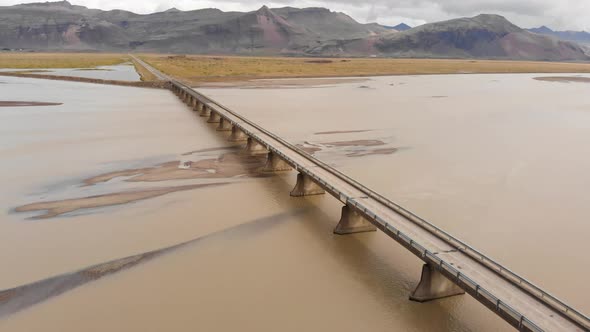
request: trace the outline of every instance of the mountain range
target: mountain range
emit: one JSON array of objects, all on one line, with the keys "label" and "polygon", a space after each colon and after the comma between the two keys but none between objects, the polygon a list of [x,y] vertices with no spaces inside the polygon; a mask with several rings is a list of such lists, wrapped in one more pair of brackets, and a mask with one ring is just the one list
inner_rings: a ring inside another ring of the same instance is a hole
[{"label": "mountain range", "polygon": [[571,41],[583,44],[590,46],[590,33],[585,31],[555,31],[545,26],[540,26],[542,27],[529,29],[527,30],[535,33],[553,36],[560,39],[565,40]]},{"label": "mountain range", "polygon": [[484,15],[428,24],[413,28],[403,24],[393,27],[387,27],[375,23],[363,24],[342,13],[334,12],[324,8],[269,8],[265,6],[253,12],[226,12],[216,9],[184,11],[173,8],[163,12],[143,15],[121,10],[106,11],[73,5],[66,1],[34,3],[0,7],[0,49],[24,49],[48,51],[54,50],[223,54],[316,56],[365,56],[489,58],[539,60],[565,60],[584,61],[590,59],[588,51],[574,42],[561,40],[556,37],[524,30],[498,15]]}]

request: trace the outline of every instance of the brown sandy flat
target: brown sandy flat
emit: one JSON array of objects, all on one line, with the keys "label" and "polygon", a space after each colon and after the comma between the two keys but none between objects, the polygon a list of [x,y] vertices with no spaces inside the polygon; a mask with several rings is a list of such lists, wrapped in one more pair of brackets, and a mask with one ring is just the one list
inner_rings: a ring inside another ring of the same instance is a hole
[{"label": "brown sandy flat", "polygon": [[347,154],[347,157],[360,157],[372,155],[389,155],[394,153],[398,151],[398,148],[382,148],[384,149],[379,149],[363,151],[358,151]]},{"label": "brown sandy flat", "polygon": [[43,102],[22,101],[0,101],[0,107],[12,107],[33,106],[56,106],[61,105],[64,103]]},{"label": "brown sandy flat", "polygon": [[28,73],[10,72],[0,72],[0,76],[29,78],[42,79],[63,81],[67,81],[87,83],[102,84],[123,86],[136,87],[156,88],[161,89],[167,89],[167,82],[163,81],[152,81],[148,82],[140,81],[130,81],[108,80],[81,77],[67,76]]},{"label": "brown sandy flat", "polygon": [[[179,161],[168,162],[151,167],[123,170],[103,174],[84,180],[84,185],[89,186],[108,181],[120,177],[131,177],[125,181],[134,182],[154,182],[184,179],[229,179],[233,177],[266,177],[271,175],[261,172],[266,160],[266,156],[251,156],[235,152],[229,152],[221,155],[217,158],[205,159],[194,162],[190,161],[180,165]],[[213,185],[222,185],[230,182],[223,182],[215,184],[203,184],[157,188],[134,191],[120,192],[94,196],[56,201],[40,202],[24,205],[16,208],[15,212],[47,211],[43,214],[33,219],[47,219],[82,209],[97,208],[124,204],[152,198],[180,191],[191,190]],[[220,149],[205,149],[207,151]]]},{"label": "brown sandy flat", "polygon": [[535,80],[551,82],[572,83],[590,83],[590,77],[569,77],[563,76],[565,77],[557,76],[553,76],[549,77],[536,77],[534,78]]},{"label": "brown sandy flat", "polygon": [[212,178],[229,178],[239,176],[248,176],[252,177],[269,176],[259,170],[265,165],[266,155],[252,156],[246,155],[235,152],[230,152],[221,155],[217,158],[205,159],[194,162],[187,163],[188,168],[179,168],[179,161],[168,162],[152,167],[125,170],[112,172],[100,175],[84,180],[85,185],[92,185],[109,181],[115,178],[125,176],[130,178],[125,181],[134,182],[155,182],[171,180]]},{"label": "brown sandy flat", "polygon": [[365,147],[374,146],[378,146],[385,145],[386,143],[382,141],[378,140],[354,140],[352,141],[346,141],[332,142],[322,143],[322,144],[330,146],[344,147],[361,146]]},{"label": "brown sandy flat", "polygon": [[369,81],[369,78],[353,77],[355,78],[289,78],[269,79],[237,80],[226,82],[202,82],[194,86],[200,87],[221,88],[266,88],[264,89],[272,88],[295,87],[310,87],[322,85],[331,85],[349,83],[363,83]]},{"label": "brown sandy flat", "polygon": [[189,152],[183,153],[182,156],[187,156],[198,153],[207,152],[222,151],[227,150],[233,148],[231,147],[217,147],[215,148],[209,148],[191,151]]},{"label": "brown sandy flat", "polygon": [[46,211],[44,214],[34,217],[34,219],[45,219],[58,216],[75,211],[84,209],[104,207],[130,203],[157,197],[175,192],[197,189],[206,187],[223,185],[227,183],[218,183],[214,184],[202,184],[151,189],[116,193],[57,201],[42,202],[25,205],[16,208],[15,212],[23,212]]},{"label": "brown sandy flat", "polygon": [[317,132],[313,134],[318,135],[327,135],[335,134],[354,133],[360,133],[369,132],[372,130],[349,130],[347,131],[335,131]]}]

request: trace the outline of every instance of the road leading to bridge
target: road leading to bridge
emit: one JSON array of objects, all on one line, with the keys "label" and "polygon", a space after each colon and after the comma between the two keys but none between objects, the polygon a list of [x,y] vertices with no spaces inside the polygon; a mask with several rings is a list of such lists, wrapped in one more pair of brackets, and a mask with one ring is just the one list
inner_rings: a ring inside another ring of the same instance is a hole
[{"label": "road leading to bridge", "polygon": [[319,194],[327,192],[343,203],[342,217],[334,232],[338,234],[348,234],[379,229],[425,262],[420,283],[409,299],[422,302],[467,293],[519,330],[526,331],[590,331],[590,321],[588,317],[440,228],[408,211],[281,138],[217,102],[203,95],[181,82],[160,72],[135,56],[135,61],[161,79],[169,82],[170,89],[202,116],[207,116],[210,123],[219,123],[217,130],[232,131],[231,140],[236,141],[247,140],[246,150],[255,153],[268,153],[267,171],[285,171],[291,169],[298,171],[298,180],[291,195],[296,197]]}]

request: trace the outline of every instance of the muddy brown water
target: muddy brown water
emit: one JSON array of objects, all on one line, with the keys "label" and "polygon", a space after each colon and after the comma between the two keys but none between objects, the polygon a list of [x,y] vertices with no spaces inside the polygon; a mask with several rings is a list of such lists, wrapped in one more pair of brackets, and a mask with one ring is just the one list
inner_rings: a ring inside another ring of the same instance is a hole
[{"label": "muddy brown water", "polygon": [[[106,330],[243,331],[487,331],[510,330],[507,324],[466,295],[423,304],[409,302],[406,297],[419,280],[421,262],[380,233],[339,237],[331,233],[339,218],[340,204],[328,195],[295,200],[287,195],[294,184],[294,172],[268,177],[257,172],[262,161],[242,156],[236,147],[167,91],[7,77],[0,93],[0,100],[51,100],[64,104],[50,107],[5,107],[0,114],[0,161],[3,186],[0,198],[0,291],[0,320],[0,331],[102,331]],[[588,188],[590,159],[584,152],[590,144],[590,102],[585,84],[559,84],[534,80],[538,75],[474,75],[376,78],[366,82],[372,89],[358,89],[358,83],[348,82],[327,88],[275,89],[209,89],[203,91],[286,138],[311,150],[315,155],[472,244],[586,312],[590,310],[584,277],[588,270]],[[55,202],[59,208],[81,202],[81,208],[39,220]]]}]

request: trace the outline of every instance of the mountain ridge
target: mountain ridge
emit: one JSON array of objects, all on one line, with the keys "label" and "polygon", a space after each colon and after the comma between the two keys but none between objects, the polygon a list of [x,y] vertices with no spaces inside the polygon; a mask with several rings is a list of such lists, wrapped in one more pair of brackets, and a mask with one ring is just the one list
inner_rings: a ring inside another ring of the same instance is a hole
[{"label": "mountain ridge", "polygon": [[587,51],[573,43],[521,29],[501,16],[488,14],[427,24],[413,28],[402,23],[395,30],[375,23],[361,24],[346,14],[319,7],[301,8],[288,7],[272,8],[265,6],[250,12],[226,12],[213,8],[184,11],[174,8],[150,14],[138,14],[123,10],[104,11],[71,4],[67,0],[57,2],[33,3],[0,7],[0,48],[49,50],[198,53],[203,54],[292,55],[299,56],[367,56],[499,58],[533,60],[588,60]]},{"label": "mountain ridge", "polygon": [[567,30],[563,31],[553,30],[545,25],[540,27],[527,29],[528,31],[536,33],[541,34],[552,36],[564,40],[571,41],[585,44],[590,46],[590,32],[584,31],[579,31]]}]

